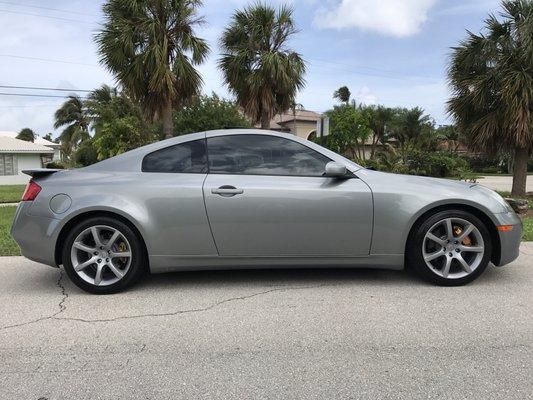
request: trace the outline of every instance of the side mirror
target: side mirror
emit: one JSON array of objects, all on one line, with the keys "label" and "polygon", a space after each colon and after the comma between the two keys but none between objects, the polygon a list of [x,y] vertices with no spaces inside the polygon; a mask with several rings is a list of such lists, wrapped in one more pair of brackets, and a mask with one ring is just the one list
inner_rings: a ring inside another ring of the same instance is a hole
[{"label": "side mirror", "polygon": [[326,164],[324,176],[326,177],[337,178],[347,178],[348,176],[348,171],[345,165],[341,164],[337,162],[332,161]]}]

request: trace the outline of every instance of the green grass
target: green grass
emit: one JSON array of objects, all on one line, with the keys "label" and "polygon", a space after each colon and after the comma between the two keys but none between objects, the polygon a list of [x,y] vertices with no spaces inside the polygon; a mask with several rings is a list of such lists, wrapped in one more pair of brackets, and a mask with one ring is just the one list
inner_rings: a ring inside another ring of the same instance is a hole
[{"label": "green grass", "polygon": [[[477,175],[482,176],[504,176],[509,177],[513,176],[513,174],[505,173],[490,173],[480,172],[476,172]],[[527,175],[532,177],[533,173],[529,172],[528,171]]]},{"label": "green grass", "polygon": [[0,207],[0,256],[16,256],[20,255],[20,251],[18,246],[11,236],[10,231],[11,226],[15,213],[16,207],[12,206],[7,206],[5,207]]},{"label": "green grass", "polygon": [[533,241],[533,217],[528,217],[523,220],[524,228],[523,241]]},{"label": "green grass", "polygon": [[[533,210],[533,196],[526,196],[524,197],[518,197],[520,198],[527,199],[529,204],[529,209],[532,210]],[[504,191],[497,191],[501,196],[505,198],[508,197],[513,197],[510,192]]]},{"label": "green grass", "polygon": [[5,203],[18,202],[20,201],[26,185],[2,185],[0,188],[0,203]]}]

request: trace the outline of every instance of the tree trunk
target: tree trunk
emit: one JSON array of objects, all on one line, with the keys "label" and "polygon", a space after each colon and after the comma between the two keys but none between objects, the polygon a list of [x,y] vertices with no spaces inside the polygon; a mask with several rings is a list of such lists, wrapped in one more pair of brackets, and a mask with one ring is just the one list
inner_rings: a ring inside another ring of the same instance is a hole
[{"label": "tree trunk", "polygon": [[261,127],[261,129],[269,129],[270,127],[270,119],[268,111],[269,110],[263,109],[262,108],[260,121]]},{"label": "tree trunk", "polygon": [[168,100],[164,106],[162,113],[163,131],[166,139],[174,137],[173,132],[172,107],[172,104],[170,100]]},{"label": "tree trunk", "polygon": [[515,150],[513,171],[512,196],[525,196],[526,192],[527,171],[528,153],[527,149],[518,147]]},{"label": "tree trunk", "polygon": [[370,159],[374,159],[376,146],[377,146],[378,139],[376,134],[374,133],[373,133],[371,149]]},{"label": "tree trunk", "polygon": [[511,156],[509,156],[507,160],[507,173],[512,174],[513,172],[513,157]]}]

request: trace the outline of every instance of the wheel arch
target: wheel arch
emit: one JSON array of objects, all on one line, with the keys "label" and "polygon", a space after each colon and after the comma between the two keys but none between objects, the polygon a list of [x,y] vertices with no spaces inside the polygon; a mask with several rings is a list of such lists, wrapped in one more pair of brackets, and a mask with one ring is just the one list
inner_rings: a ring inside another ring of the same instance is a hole
[{"label": "wheel arch", "polygon": [[143,246],[143,250],[145,259],[145,264],[149,270],[149,260],[147,248],[144,237],[138,227],[132,221],[122,214],[108,210],[89,210],[76,214],[65,223],[60,230],[54,251],[54,257],[56,265],[62,265],[62,250],[64,243],[69,231],[77,224],[84,220],[95,217],[110,217],[118,220],[129,226],[138,236],[142,246]]},{"label": "wheel arch", "polygon": [[498,265],[501,255],[501,245],[500,240],[496,226],[493,220],[489,216],[486,211],[471,205],[456,203],[450,203],[448,204],[443,204],[432,207],[422,212],[411,225],[404,246],[404,253],[407,257],[407,247],[412,237],[416,230],[429,216],[441,211],[454,210],[459,210],[471,213],[482,221],[485,225],[490,234],[492,246],[491,262]]}]

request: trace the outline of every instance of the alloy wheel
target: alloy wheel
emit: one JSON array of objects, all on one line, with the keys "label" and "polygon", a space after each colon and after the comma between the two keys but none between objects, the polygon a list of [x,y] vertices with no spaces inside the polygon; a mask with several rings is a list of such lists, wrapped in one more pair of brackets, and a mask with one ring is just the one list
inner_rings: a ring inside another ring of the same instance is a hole
[{"label": "alloy wheel", "polygon": [[473,224],[465,219],[452,217],[444,219],[436,223],[429,229],[425,235],[422,246],[422,253],[425,262],[432,272],[446,279],[459,279],[467,276],[473,273],[480,265],[485,252],[485,248],[483,238],[478,228]]},{"label": "alloy wheel", "polygon": [[85,281],[96,286],[105,286],[114,284],[123,278],[130,268],[132,260],[132,252],[130,244],[124,234],[117,229],[106,225],[96,225],[85,229],[77,236],[72,245],[71,250],[71,261],[74,271]]}]

